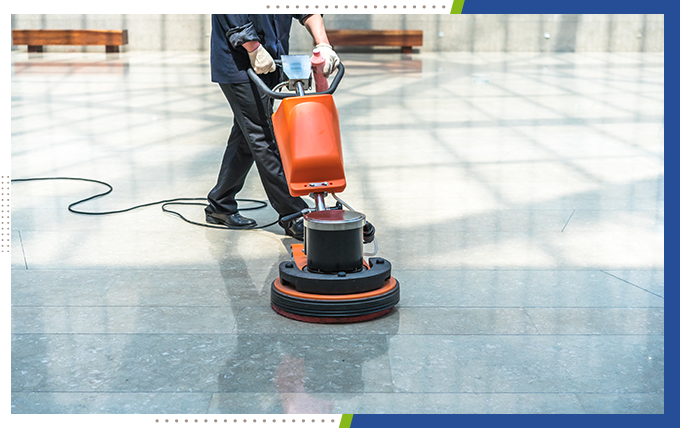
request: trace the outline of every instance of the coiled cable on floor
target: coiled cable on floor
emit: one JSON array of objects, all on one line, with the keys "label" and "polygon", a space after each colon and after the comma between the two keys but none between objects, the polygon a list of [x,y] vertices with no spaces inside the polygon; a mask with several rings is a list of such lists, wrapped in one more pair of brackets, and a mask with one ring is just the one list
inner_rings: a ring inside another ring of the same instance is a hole
[{"label": "coiled cable on floor", "polygon": [[[233,230],[250,230],[263,229],[271,226],[277,224],[278,220],[264,225],[246,228],[236,228],[225,226],[214,225],[196,222],[189,220],[179,213],[165,207],[172,205],[194,205],[206,207],[207,203],[191,202],[183,202],[186,201],[207,201],[207,198],[177,198],[152,202],[134,206],[120,210],[96,212],[81,211],[74,209],[75,206],[100,197],[107,195],[113,191],[113,187],[108,183],[98,180],[85,178],[69,177],[42,177],[38,178],[11,179],[11,182],[45,181],[52,180],[65,180],[89,182],[100,184],[108,188],[108,190],[83,199],[79,200],[68,205],[68,210],[73,213],[85,215],[106,215],[122,213],[145,207],[162,204],[161,211],[176,215],[186,222],[195,225],[209,228]],[[264,208],[268,205],[266,201],[251,199],[236,199],[236,201],[243,202],[250,202],[258,205],[251,207],[239,208],[240,211],[252,210]]]}]

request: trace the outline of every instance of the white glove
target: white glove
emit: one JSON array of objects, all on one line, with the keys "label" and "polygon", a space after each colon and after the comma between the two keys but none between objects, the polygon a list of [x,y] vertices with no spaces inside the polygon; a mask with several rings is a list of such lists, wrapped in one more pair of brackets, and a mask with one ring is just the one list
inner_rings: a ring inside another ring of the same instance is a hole
[{"label": "white glove", "polygon": [[256,74],[265,74],[270,73],[276,70],[276,65],[273,59],[266,49],[261,45],[253,51],[248,53],[251,65]]},{"label": "white glove", "polygon": [[324,57],[325,61],[323,72],[325,77],[329,77],[337,68],[340,61],[338,56],[329,44],[322,43],[315,46],[316,49],[319,49],[321,55]]}]

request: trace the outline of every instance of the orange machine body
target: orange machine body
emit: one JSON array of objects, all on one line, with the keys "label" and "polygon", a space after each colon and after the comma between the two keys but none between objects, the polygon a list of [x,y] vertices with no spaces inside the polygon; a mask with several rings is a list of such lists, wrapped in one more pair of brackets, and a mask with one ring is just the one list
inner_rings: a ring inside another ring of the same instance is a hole
[{"label": "orange machine body", "polygon": [[342,192],[346,186],[338,114],[332,95],[305,95],[307,96],[285,98],[272,116],[274,130],[291,196],[303,196],[316,192]]}]

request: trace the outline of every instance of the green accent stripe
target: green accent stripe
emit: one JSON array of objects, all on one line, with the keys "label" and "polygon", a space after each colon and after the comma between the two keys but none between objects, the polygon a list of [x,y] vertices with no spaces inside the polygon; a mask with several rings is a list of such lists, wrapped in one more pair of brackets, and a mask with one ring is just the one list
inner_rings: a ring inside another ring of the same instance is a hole
[{"label": "green accent stripe", "polygon": [[350,428],[353,415],[351,414],[343,414],[341,420],[339,427],[340,428]]},{"label": "green accent stripe", "polygon": [[450,13],[451,14],[462,14],[462,12],[465,0],[454,0],[452,6]]}]

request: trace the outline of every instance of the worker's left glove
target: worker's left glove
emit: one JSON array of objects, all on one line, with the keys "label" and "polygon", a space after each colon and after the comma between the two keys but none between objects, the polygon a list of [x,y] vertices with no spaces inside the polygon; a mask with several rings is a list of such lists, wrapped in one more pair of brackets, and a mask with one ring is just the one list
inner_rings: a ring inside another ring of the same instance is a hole
[{"label": "worker's left glove", "polygon": [[317,45],[316,45],[315,49],[319,49],[321,55],[324,57],[325,61],[323,72],[325,77],[329,77],[337,68],[340,61],[338,56],[333,49],[329,44],[322,43]]},{"label": "worker's left glove", "polygon": [[276,66],[274,60],[265,48],[261,45],[259,45],[258,48],[253,51],[248,53],[251,64],[252,67],[257,74],[263,74],[270,73],[276,70]]}]

